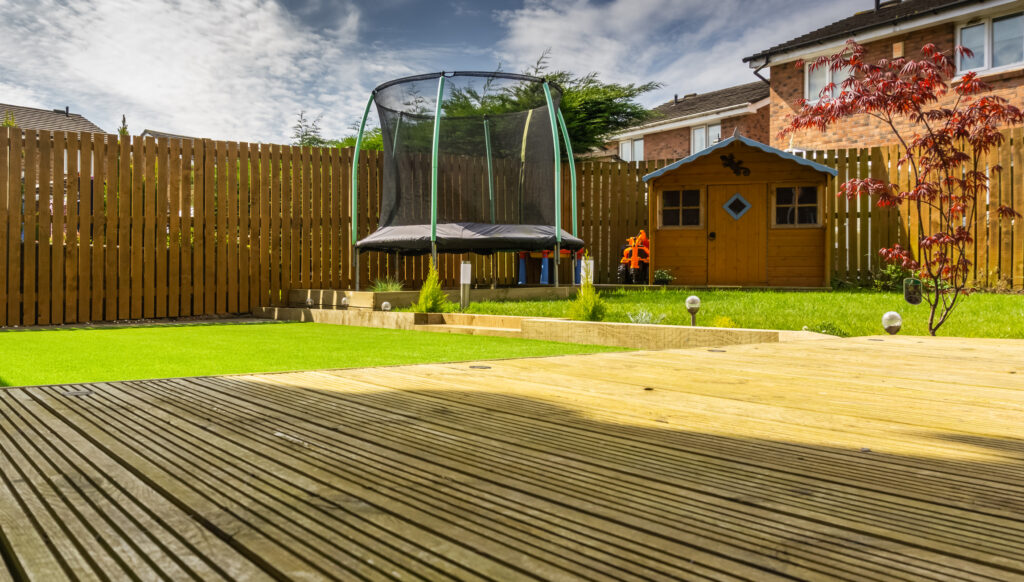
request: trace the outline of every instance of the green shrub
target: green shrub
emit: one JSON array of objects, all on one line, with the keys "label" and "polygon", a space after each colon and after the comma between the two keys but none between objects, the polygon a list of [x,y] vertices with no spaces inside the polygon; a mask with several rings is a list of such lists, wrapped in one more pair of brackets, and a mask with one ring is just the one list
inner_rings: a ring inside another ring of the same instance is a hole
[{"label": "green shrub", "polygon": [[811,326],[805,326],[803,329],[807,331],[811,331],[819,333],[841,337],[850,337],[851,333],[845,329],[834,323],[829,321],[823,321]]},{"label": "green shrub", "polygon": [[633,313],[633,312],[627,314],[630,323],[639,324],[662,324],[668,315],[663,313],[657,315],[641,307],[637,312]]},{"label": "green shrub", "polygon": [[595,288],[588,274],[584,274],[583,278],[583,282],[577,295],[570,305],[568,314],[571,319],[582,321],[602,321],[607,310],[606,302],[602,299],[600,294]]},{"label": "green shrub", "polygon": [[913,277],[914,273],[904,268],[900,265],[891,263],[886,265],[873,277],[872,286],[876,291],[897,292],[902,292],[904,279],[909,277]]},{"label": "green shrub", "polygon": [[655,284],[669,285],[675,279],[670,270],[664,269],[659,269],[654,271],[653,276],[653,280]]},{"label": "green shrub", "polygon": [[439,275],[435,265],[431,259],[428,275],[421,288],[418,301],[411,306],[411,311],[423,313],[437,313],[451,311],[453,310],[454,305],[447,300],[447,296],[441,288],[439,280]]},{"label": "green shrub", "polygon": [[387,278],[374,280],[371,286],[371,291],[376,293],[393,292],[402,291],[404,287],[404,283],[402,281],[389,277],[385,277]]}]

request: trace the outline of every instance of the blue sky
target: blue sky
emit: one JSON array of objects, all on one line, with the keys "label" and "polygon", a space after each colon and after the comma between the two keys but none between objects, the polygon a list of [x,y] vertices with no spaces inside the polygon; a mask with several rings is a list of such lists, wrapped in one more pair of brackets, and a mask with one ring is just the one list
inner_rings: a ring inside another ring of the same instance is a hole
[{"label": "blue sky", "polygon": [[394,77],[443,70],[524,70],[549,48],[552,68],[582,73],[596,71],[603,80],[622,82],[661,81],[665,87],[643,98],[650,107],[679,94],[708,91],[755,80],[740,58],[874,5],[872,0],[498,0],[493,2],[389,0],[73,0],[0,0],[0,54],[15,56],[0,60],[0,102],[47,108],[71,107],[108,131],[115,130],[124,112],[133,134],[149,129],[220,139],[287,143],[298,111],[321,116],[325,137],[345,136],[357,120],[371,88]]}]

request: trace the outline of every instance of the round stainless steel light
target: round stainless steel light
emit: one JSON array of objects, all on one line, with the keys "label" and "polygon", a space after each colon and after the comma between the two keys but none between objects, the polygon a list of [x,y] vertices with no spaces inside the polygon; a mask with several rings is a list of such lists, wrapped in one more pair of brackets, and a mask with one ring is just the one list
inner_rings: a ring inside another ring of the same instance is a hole
[{"label": "round stainless steel light", "polygon": [[685,300],[685,304],[687,309],[691,314],[695,314],[699,311],[701,304],[699,297],[692,295]]},{"label": "round stainless steel light", "polygon": [[900,331],[902,326],[902,319],[899,313],[894,311],[890,311],[883,314],[881,322],[883,327],[888,334],[895,335]]}]

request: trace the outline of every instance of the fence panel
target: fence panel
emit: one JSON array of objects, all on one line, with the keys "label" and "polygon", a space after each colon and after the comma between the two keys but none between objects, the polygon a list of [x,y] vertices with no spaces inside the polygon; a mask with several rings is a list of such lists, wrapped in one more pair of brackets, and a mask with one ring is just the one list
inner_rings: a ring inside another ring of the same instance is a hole
[{"label": "fence panel", "polygon": [[[350,195],[352,150],[326,150],[203,140],[172,140],[2,128],[0,136],[0,325],[26,325],[249,312],[254,306],[286,304],[289,289],[307,287],[350,288],[353,282]],[[911,207],[888,209],[836,196],[838,185],[849,178],[871,176],[910,188],[911,172],[899,163],[896,147],[808,152],[808,157],[837,169],[840,175],[831,182],[822,211],[835,225],[829,233],[834,277],[866,283],[880,265],[877,249],[899,243],[915,250],[920,229],[931,229],[936,217]],[[634,164],[586,161],[577,164],[577,230],[595,261],[595,281],[614,283],[620,245],[639,230],[648,228],[648,198],[642,176],[668,163],[665,159]],[[992,177],[990,197],[978,201],[974,223],[976,243],[970,252],[978,285],[1024,287],[1024,220],[998,221],[995,209],[1003,203],[1024,211],[1024,134],[1018,129],[1008,132],[1005,144],[979,162]],[[382,184],[382,155],[364,151],[360,166],[359,234],[366,237],[377,225]],[[398,275],[410,288],[418,285],[426,275],[426,257],[402,258],[372,252],[361,259],[360,276],[365,286],[374,278]],[[458,192],[479,190],[486,197],[486,167],[478,160],[460,158],[449,165],[441,180],[441,203],[459,205]],[[516,256],[502,252],[493,258],[472,257],[477,283],[516,284]],[[456,284],[462,255],[441,261],[444,284]],[[498,177],[518,170],[501,159],[493,165]],[[422,187],[429,185],[429,171],[409,178]],[[572,206],[565,204],[563,226],[571,231]],[[567,261],[559,275],[563,282],[571,277]],[[568,165],[563,170],[563,189],[569,189]],[[497,208],[498,221],[514,210]]]}]

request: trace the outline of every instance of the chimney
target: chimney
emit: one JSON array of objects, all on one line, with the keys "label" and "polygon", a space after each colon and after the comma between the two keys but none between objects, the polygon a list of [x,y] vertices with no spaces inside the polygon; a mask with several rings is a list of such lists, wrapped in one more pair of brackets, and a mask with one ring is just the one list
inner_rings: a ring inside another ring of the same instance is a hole
[{"label": "chimney", "polygon": [[678,104],[679,100],[679,98],[678,94],[675,94],[674,97],[674,104]]},{"label": "chimney", "polygon": [[65,113],[66,117],[69,117],[70,115],[70,108],[71,107],[67,106],[65,108]]}]

